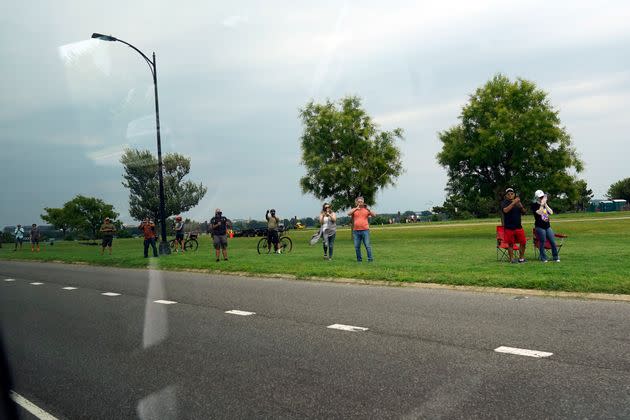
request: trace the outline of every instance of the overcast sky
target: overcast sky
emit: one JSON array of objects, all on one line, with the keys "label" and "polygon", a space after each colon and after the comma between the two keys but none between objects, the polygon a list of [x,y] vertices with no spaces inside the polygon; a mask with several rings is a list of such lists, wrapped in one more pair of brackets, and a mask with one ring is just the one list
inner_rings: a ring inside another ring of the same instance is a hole
[{"label": "overcast sky", "polygon": [[530,80],[546,91],[586,165],[582,176],[598,197],[603,197],[610,184],[627,176],[630,124],[630,3],[623,1],[509,1],[333,1],[301,2],[125,1],[91,2],[48,0],[7,3],[0,18],[0,162],[4,179],[0,184],[0,226],[38,222],[44,207],[58,207],[78,194],[98,197],[115,206],[123,221],[129,222],[128,192],[122,185],[120,155],[126,146],[156,150],[153,88],[149,69],[138,54],[121,43],[90,40],[92,32],[108,33],[135,45],[148,55],[156,51],[163,152],[179,152],[192,158],[191,179],[209,187],[203,201],[184,216],[204,221],[219,206],[229,218],[262,218],[266,208],[275,207],[283,218],[314,216],[321,207],[319,200],[301,193],[298,181],[305,171],[300,162],[301,125],[297,110],[310,100],[338,99],[349,94],[361,96],[364,106],[384,130],[403,127],[406,139],[400,143],[405,171],[396,184],[378,195],[377,211],[388,212],[425,209],[443,203],[447,172],[435,162],[441,145],[436,133],[458,123],[458,114],[472,92],[497,73]]}]

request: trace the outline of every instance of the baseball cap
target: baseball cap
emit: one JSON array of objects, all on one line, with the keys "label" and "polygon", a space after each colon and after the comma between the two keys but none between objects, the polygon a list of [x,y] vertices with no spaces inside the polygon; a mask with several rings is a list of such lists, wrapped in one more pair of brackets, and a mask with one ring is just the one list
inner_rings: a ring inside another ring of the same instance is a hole
[{"label": "baseball cap", "polygon": [[505,190],[505,194],[509,193],[510,192],[514,192],[514,189],[512,188],[508,188]]},{"label": "baseball cap", "polygon": [[545,195],[543,191],[541,190],[536,190],[534,194],[535,198],[540,198],[544,196]]}]

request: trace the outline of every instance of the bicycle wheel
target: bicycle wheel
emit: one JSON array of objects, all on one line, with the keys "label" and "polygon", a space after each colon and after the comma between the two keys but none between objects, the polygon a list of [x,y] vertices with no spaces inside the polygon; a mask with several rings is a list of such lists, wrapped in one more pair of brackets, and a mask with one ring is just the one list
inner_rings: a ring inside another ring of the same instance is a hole
[{"label": "bicycle wheel", "polygon": [[258,243],[257,246],[257,250],[259,254],[265,254],[270,252],[270,248],[268,246],[267,238],[261,238]]},{"label": "bicycle wheel", "polygon": [[281,250],[282,253],[287,253],[291,252],[292,248],[292,240],[288,237],[281,237],[280,240],[279,246]]},{"label": "bicycle wheel", "polygon": [[170,241],[169,242],[169,246],[171,250],[174,250],[175,248],[176,240],[174,239]]},{"label": "bicycle wheel", "polygon": [[190,239],[185,242],[184,247],[185,251],[196,251],[198,248],[198,241],[195,239]]}]

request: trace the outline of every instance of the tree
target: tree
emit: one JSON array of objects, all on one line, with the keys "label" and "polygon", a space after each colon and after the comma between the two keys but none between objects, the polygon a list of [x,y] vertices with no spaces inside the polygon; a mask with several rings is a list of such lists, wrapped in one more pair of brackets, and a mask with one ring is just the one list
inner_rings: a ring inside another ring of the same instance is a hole
[{"label": "tree", "polygon": [[578,180],[571,172],[582,172],[583,165],[571,143],[570,136],[561,125],[558,113],[551,105],[546,93],[536,87],[534,83],[522,79],[512,82],[504,75],[497,75],[474,93],[462,110],[459,124],[439,133],[439,137],[444,146],[437,156],[439,163],[447,169],[448,179],[446,190],[451,203],[457,203],[459,212],[482,217],[498,212],[498,201],[506,187],[514,187],[523,200],[531,198],[535,190],[542,189],[553,198],[565,195],[575,198]]},{"label": "tree", "polygon": [[[149,217],[156,221],[160,221],[158,167],[157,158],[147,150],[127,149],[121,158],[121,162],[124,166],[123,185],[130,190],[129,200],[130,214],[134,219],[139,220]],[[165,218],[185,212],[196,206],[206,193],[207,189],[202,183],[196,184],[191,181],[184,181],[184,177],[190,173],[190,159],[176,153],[170,153],[163,156],[163,173],[165,204]]]},{"label": "tree", "polygon": [[310,193],[322,200],[330,200],[335,209],[345,209],[354,205],[354,201],[357,196],[363,196],[367,204],[373,205],[378,190],[390,185],[394,185],[395,180],[403,171],[400,152],[395,144],[395,139],[403,139],[403,131],[399,128],[392,131],[380,131],[367,113],[361,107],[361,100],[353,95],[340,100],[338,104],[328,101],[323,104],[317,104],[311,101],[299,112],[305,129],[301,137],[302,162],[308,173],[300,179],[300,185],[303,193]]},{"label": "tree", "polygon": [[45,208],[46,214],[41,215],[42,220],[52,224],[57,229],[62,229],[65,237],[66,230],[73,230],[77,232],[84,232],[89,234],[91,238],[96,238],[98,234],[100,227],[106,217],[114,220],[118,215],[113,206],[97,198],[78,195],[71,200],[65,203],[62,208]]},{"label": "tree", "polygon": [[630,178],[625,178],[614,183],[610,186],[607,192],[607,198],[612,200],[613,199],[625,199],[630,204]]},{"label": "tree", "polygon": [[578,197],[575,203],[575,209],[578,211],[585,211],[594,195],[592,189],[589,189],[586,181],[582,180],[578,180],[576,183],[577,192]]}]

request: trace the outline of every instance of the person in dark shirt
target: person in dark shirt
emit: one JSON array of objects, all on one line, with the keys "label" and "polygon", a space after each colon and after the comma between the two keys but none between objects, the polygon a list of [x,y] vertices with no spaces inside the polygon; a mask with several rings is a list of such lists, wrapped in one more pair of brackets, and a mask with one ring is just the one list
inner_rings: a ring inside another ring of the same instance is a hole
[{"label": "person in dark shirt", "polygon": [[515,243],[519,243],[519,252],[518,263],[525,263],[524,253],[525,255],[526,239],[525,234],[521,222],[521,215],[527,212],[512,188],[507,188],[505,192],[504,199],[501,204],[501,208],[503,213],[504,239],[508,246],[508,251],[510,262],[516,262],[513,253],[513,247]]},{"label": "person in dark shirt", "polygon": [[222,251],[224,261],[228,261],[227,246],[227,229],[229,225],[231,228],[231,222],[227,218],[222,215],[221,209],[217,208],[215,211],[215,216],[211,219],[210,223],[212,231],[213,242],[216,256],[216,261],[220,262],[220,251]]},{"label": "person in dark shirt", "polygon": [[537,236],[539,240],[539,253],[541,262],[545,263],[548,261],[545,249],[546,241],[549,241],[552,252],[552,257],[554,262],[560,262],[558,251],[556,246],[554,233],[550,226],[549,215],[553,214],[553,210],[547,205],[547,195],[541,190],[536,190],[534,201],[531,205],[531,209],[533,213],[535,221],[535,228]]}]

